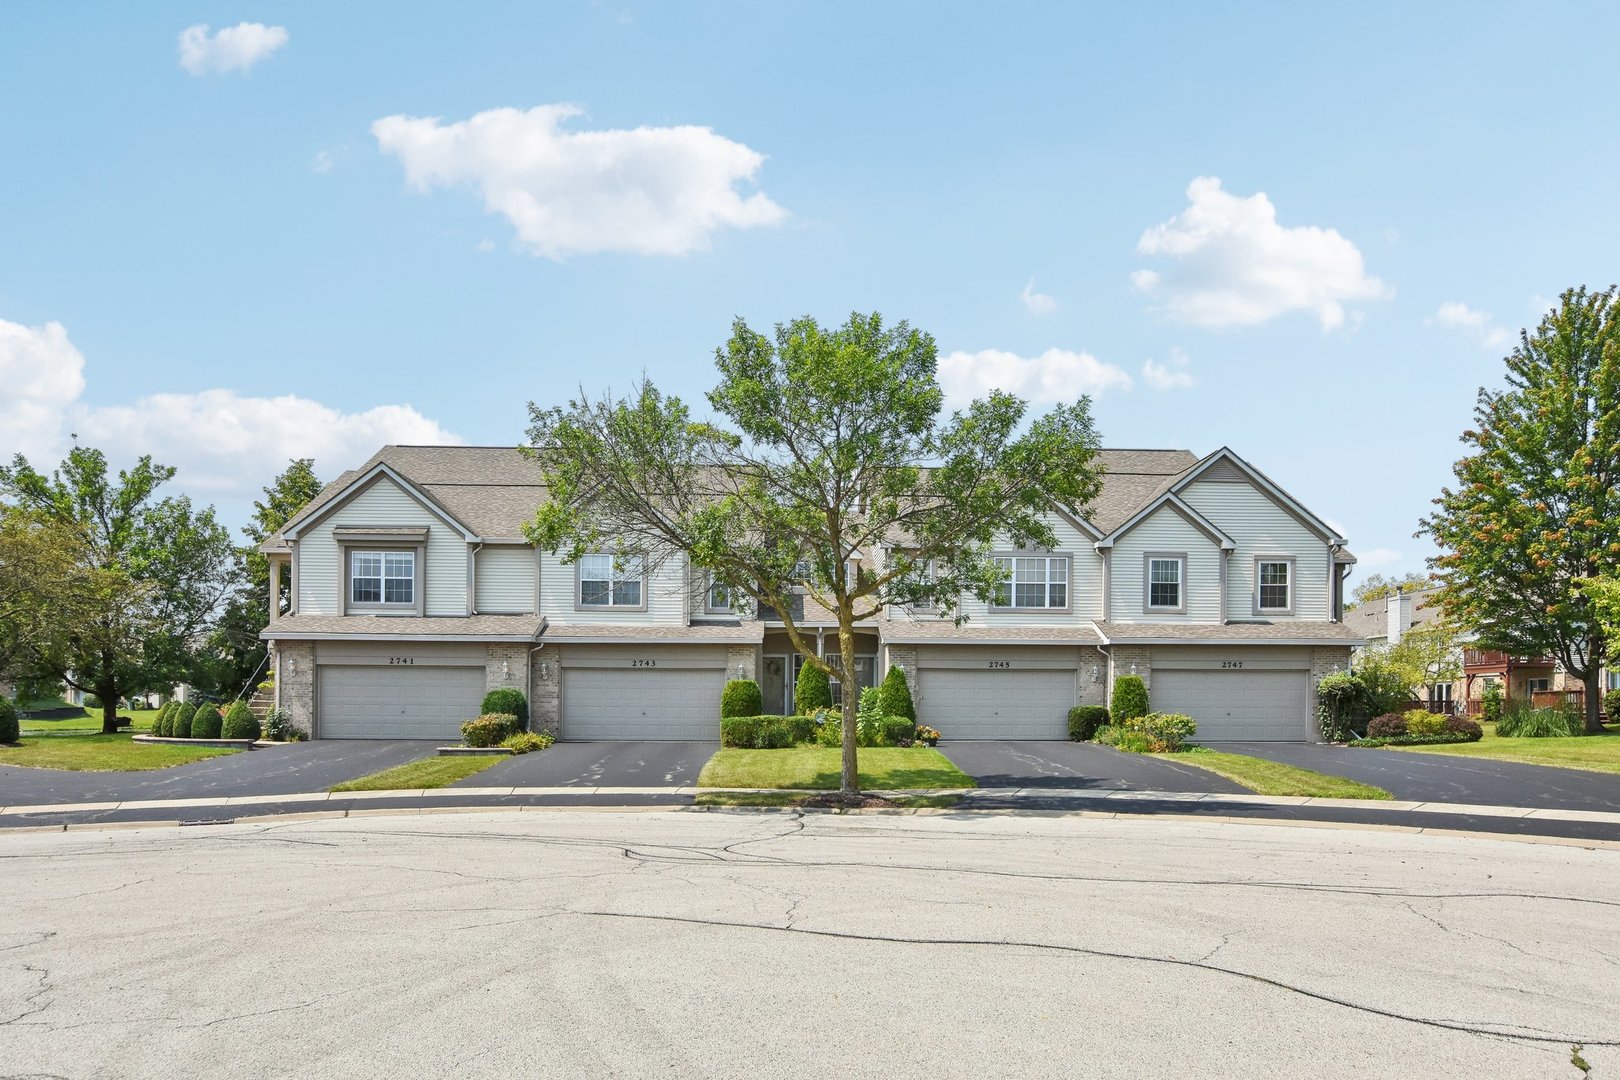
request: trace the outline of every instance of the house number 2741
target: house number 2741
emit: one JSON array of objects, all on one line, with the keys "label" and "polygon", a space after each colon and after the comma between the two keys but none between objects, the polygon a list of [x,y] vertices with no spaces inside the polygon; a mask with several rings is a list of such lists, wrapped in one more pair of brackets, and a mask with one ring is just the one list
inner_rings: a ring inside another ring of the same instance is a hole
[{"label": "house number 2741", "polygon": [[389,656],[388,661],[389,666],[402,665],[414,665],[414,657],[402,656]]}]

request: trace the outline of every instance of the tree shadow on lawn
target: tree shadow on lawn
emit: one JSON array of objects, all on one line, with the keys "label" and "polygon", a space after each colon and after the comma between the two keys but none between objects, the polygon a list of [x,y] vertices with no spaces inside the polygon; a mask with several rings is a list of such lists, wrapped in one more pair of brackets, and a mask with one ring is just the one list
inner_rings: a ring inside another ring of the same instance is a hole
[{"label": "tree shadow on lawn", "polygon": [[[974,786],[973,781],[957,771],[932,767],[890,768],[878,773],[859,772],[860,787],[867,790],[930,789],[966,789]],[[829,770],[816,773],[804,787],[810,790],[832,790],[840,787],[842,772]]]}]

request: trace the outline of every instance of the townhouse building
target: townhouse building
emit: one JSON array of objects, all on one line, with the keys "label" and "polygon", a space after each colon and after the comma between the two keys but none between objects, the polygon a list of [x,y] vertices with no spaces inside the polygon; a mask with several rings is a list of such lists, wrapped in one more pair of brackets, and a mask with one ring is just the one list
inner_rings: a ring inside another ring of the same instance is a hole
[{"label": "townhouse building", "polygon": [[[769,712],[788,712],[801,663],[775,612],[749,613],[679,558],[638,563],[595,552],[571,564],[525,543],[521,531],[545,497],[536,465],[511,447],[386,446],[360,468],[345,473],[260,547],[278,576],[287,567],[292,581],[292,610],[275,612],[263,636],[272,644],[278,706],[314,737],[455,739],[488,688],[511,685],[527,691],[533,725],[572,740],[715,739],[720,692],[728,678],[757,678]],[[856,684],[873,686],[893,664],[906,672],[921,719],[951,738],[1062,739],[1072,705],[1106,702],[1115,676],[1134,672],[1147,682],[1153,708],[1194,715],[1202,739],[1310,740],[1315,734],[1315,684],[1324,674],[1347,667],[1350,648],[1362,640],[1341,620],[1345,578],[1354,562],[1343,536],[1226,448],[1201,458],[1181,450],[1103,450],[1103,492],[1091,507],[1052,507],[1049,520],[1059,541],[1051,550],[999,548],[1008,581],[990,603],[963,598],[960,621],[893,608],[858,626]],[[829,654],[837,651],[836,620],[798,596],[794,621]]]}]

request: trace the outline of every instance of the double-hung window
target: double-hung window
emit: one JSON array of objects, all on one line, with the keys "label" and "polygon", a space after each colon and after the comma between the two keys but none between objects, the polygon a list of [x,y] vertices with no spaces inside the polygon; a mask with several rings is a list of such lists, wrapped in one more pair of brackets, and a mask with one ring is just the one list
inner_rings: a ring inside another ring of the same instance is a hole
[{"label": "double-hung window", "polygon": [[1256,562],[1256,609],[1258,613],[1290,613],[1293,607],[1292,586],[1293,561],[1289,559],[1262,559]]},{"label": "double-hung window", "polygon": [[615,556],[611,554],[588,554],[581,557],[579,565],[579,606],[584,607],[620,607],[639,608],[644,606],[644,565],[640,556]]},{"label": "double-hung window", "polygon": [[1145,606],[1148,611],[1181,612],[1185,611],[1185,586],[1186,556],[1179,554],[1149,554],[1146,558]]},{"label": "double-hung window", "polygon": [[1004,576],[993,597],[992,607],[1006,609],[1066,609],[1069,604],[1069,560],[1067,556],[996,556]]},{"label": "double-hung window", "polygon": [[416,601],[416,553],[412,551],[381,551],[351,550],[350,555],[350,604],[357,605],[406,608],[414,606]]},{"label": "double-hung window", "polygon": [[705,596],[705,608],[706,612],[723,613],[729,613],[732,609],[732,591],[730,587],[720,582],[711,580]]}]

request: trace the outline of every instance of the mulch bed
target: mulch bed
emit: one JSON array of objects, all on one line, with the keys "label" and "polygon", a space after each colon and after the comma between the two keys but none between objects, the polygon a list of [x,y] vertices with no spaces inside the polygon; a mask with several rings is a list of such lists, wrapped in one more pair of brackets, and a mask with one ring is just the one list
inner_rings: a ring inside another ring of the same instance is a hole
[{"label": "mulch bed", "polygon": [[812,794],[799,805],[810,808],[846,809],[859,808],[896,808],[897,804],[886,798],[865,794],[847,795],[835,792]]}]

